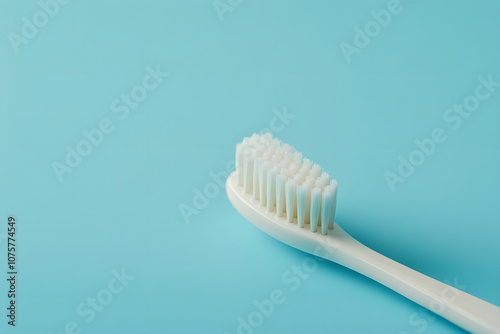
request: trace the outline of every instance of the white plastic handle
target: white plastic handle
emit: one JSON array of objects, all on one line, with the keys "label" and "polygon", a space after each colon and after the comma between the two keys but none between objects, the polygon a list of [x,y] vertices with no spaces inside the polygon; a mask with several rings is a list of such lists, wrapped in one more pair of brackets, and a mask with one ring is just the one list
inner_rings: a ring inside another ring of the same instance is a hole
[{"label": "white plastic handle", "polygon": [[457,289],[417,272],[374,251],[358,242],[334,223],[334,230],[329,230],[327,235],[311,232],[308,224],[303,228],[298,227],[296,219],[291,223],[280,217],[274,212],[270,212],[249,194],[244,192],[242,187],[237,186],[236,174],[232,172],[226,183],[226,191],[229,199],[233,205],[244,217],[261,230],[273,237],[293,247],[338,263],[369,277],[443,317],[470,332],[478,334],[500,334],[500,308]]},{"label": "white plastic handle", "polygon": [[500,334],[500,308],[460,290],[429,277],[392,260],[374,251],[351,238],[344,245],[341,252],[338,248],[333,252],[324,253],[324,257],[343,265],[373,279],[426,308],[445,318],[466,330],[472,333],[483,334]]}]

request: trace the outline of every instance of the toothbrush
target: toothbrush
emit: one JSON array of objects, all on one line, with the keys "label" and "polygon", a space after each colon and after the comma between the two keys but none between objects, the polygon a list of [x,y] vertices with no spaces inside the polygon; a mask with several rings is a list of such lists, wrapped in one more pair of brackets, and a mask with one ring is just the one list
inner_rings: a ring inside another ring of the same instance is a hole
[{"label": "toothbrush", "polygon": [[352,238],[334,222],[337,198],[337,181],[333,179],[317,165],[302,157],[301,153],[293,150],[292,146],[283,143],[269,134],[254,134],[236,145],[236,169],[227,179],[226,190],[229,200],[239,213],[257,227],[266,233],[284,243],[311,254],[330,260],[360,273],[382,284],[470,332],[480,334],[500,334],[500,308],[489,303],[413,270],[374,251]]}]

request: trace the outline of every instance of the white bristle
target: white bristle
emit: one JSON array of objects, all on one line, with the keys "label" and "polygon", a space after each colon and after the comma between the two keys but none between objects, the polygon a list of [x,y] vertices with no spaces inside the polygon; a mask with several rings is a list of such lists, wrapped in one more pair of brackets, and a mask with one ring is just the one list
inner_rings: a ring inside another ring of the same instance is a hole
[{"label": "white bristle", "polygon": [[260,144],[255,147],[256,157],[262,157],[263,153],[265,152],[266,146],[262,144]]},{"label": "white bristle", "polygon": [[301,163],[300,166],[299,171],[301,171],[304,175],[304,176],[308,175],[310,170],[310,166],[307,164]]},{"label": "white bristle", "polygon": [[304,165],[300,167],[295,177],[297,184],[301,184],[309,173],[309,167]]},{"label": "white bristle", "polygon": [[270,143],[273,139],[271,134],[269,133],[265,133],[261,135],[261,143],[266,144],[264,145],[269,145]]},{"label": "white bristle", "polygon": [[316,180],[316,187],[323,189],[329,184],[330,179],[329,175],[325,172],[323,172],[320,177]]},{"label": "white bristle", "polygon": [[295,199],[296,183],[292,180],[287,180],[285,184],[286,209],[287,219],[288,222],[293,222],[295,210]]},{"label": "white bristle", "polygon": [[283,144],[282,146],[285,152],[288,152],[292,153],[293,149],[293,147],[291,145],[287,144]]},{"label": "white bristle", "polygon": [[327,234],[328,229],[333,229],[336,209],[338,183],[335,179],[331,179],[329,174],[321,171],[321,166],[311,163],[310,159],[304,159],[302,153],[295,151],[291,145],[283,144],[269,133],[259,135],[255,134],[236,145],[236,162],[237,184],[242,187],[245,193],[249,194],[262,206],[266,206],[268,212],[274,211],[280,217],[285,217],[287,222],[292,223],[297,222],[299,227],[303,228],[309,223],[311,232],[317,232],[319,225],[321,234]]},{"label": "white bristle", "polygon": [[235,164],[238,182],[238,185],[241,186],[243,185],[244,173],[243,167],[244,165],[244,152],[247,148],[247,145],[244,143],[240,143],[236,145],[236,155]]},{"label": "white bristle", "polygon": [[283,175],[284,177],[285,175],[285,181],[289,179],[290,171],[288,168],[281,168],[279,172],[279,174]]},{"label": "white bristle", "polygon": [[305,224],[305,220],[306,194],[306,190],[304,185],[301,185],[297,186],[296,194],[297,198],[297,218],[298,226],[302,228]]},{"label": "white bristle", "polygon": [[273,152],[272,151],[268,149],[265,153],[264,151],[263,157],[262,157],[264,161],[271,161],[273,154]]},{"label": "white bristle", "polygon": [[274,153],[275,146],[272,145],[272,142],[271,142],[262,145],[265,145],[265,150],[263,156],[271,156],[266,160],[270,160],[272,158],[272,154]]},{"label": "white bristle", "polygon": [[333,190],[330,188],[328,188],[323,191],[322,195],[321,208],[321,233],[326,236],[329,225],[329,222],[331,211],[333,195]]},{"label": "white bristle", "polygon": [[333,229],[334,227],[334,221],[336,209],[337,199],[338,184],[336,180],[334,178],[329,185],[332,187],[332,194],[333,192],[332,199],[332,203],[330,216],[329,225],[329,229]]},{"label": "white bristle", "polygon": [[280,174],[276,176],[276,211],[279,217],[283,216],[284,209],[285,205],[285,183],[286,177],[285,175],[280,173]]},{"label": "white bristle", "polygon": [[312,182],[308,181],[303,182],[303,186],[305,190],[305,223],[310,223],[310,204],[311,198]]},{"label": "white bristle", "polygon": [[293,188],[294,196],[293,205],[293,218],[297,219],[297,208],[296,201],[297,203],[296,196],[296,192],[297,188],[296,187],[297,184],[294,180],[293,182],[294,186]]},{"label": "white bristle", "polygon": [[310,208],[310,229],[312,232],[316,232],[320,216],[321,198],[321,189],[317,188],[315,188],[311,190]]},{"label": "white bristle", "polygon": [[267,172],[270,166],[270,162],[266,161],[260,165],[259,172],[259,190],[260,192],[259,196],[260,204],[262,205],[266,205],[267,191]]},{"label": "white bristle", "polygon": [[258,144],[260,140],[260,136],[258,134],[254,133],[249,139],[249,143],[254,147]]},{"label": "white bristle", "polygon": [[259,181],[259,173],[260,167],[262,163],[262,158],[257,158],[254,160],[253,173],[253,188],[252,186],[253,194],[253,198],[257,200],[259,199],[260,192],[259,189],[260,182]]},{"label": "white bristle", "polygon": [[307,176],[306,177],[304,182],[308,182],[309,183],[314,184],[316,179],[313,177],[309,175]]},{"label": "white bristle", "polygon": [[271,211],[274,209],[276,196],[276,178],[277,170],[274,168],[268,170],[267,177],[267,211]]},{"label": "white bristle", "polygon": [[296,176],[299,169],[299,166],[292,162],[288,167],[289,172],[289,176],[290,178],[294,178]]},{"label": "white bristle", "polygon": [[288,168],[288,167],[292,161],[292,154],[289,152],[284,152],[284,154],[282,157],[280,162],[279,163],[280,168]]},{"label": "white bristle", "polygon": [[279,164],[283,156],[284,152],[284,151],[281,146],[279,148],[278,146],[274,152],[272,159],[272,163],[275,164]]},{"label": "white bristle", "polygon": [[316,178],[320,176],[321,171],[321,167],[319,165],[315,164],[314,164],[311,169],[310,174],[312,177]]},{"label": "white bristle", "polygon": [[279,144],[275,146],[273,145],[269,146],[268,149],[268,150],[270,157],[268,160],[271,162],[273,157],[276,152],[276,150],[280,147]]},{"label": "white bristle", "polygon": [[293,155],[293,162],[298,163],[296,164],[301,164],[302,162],[302,153],[300,152],[294,152]]},{"label": "white bristle", "polygon": [[294,161],[292,158],[292,161],[290,165],[290,169],[291,168],[295,170],[295,173],[299,172],[298,171],[302,166],[301,162],[297,161]]},{"label": "white bristle", "polygon": [[246,193],[250,193],[252,188],[253,170],[255,154],[255,151],[252,149],[248,149],[244,154],[244,164],[243,168],[244,172],[243,186]]},{"label": "white bristle", "polygon": [[300,169],[298,172],[297,177],[297,181],[299,184],[305,182],[307,175],[308,177],[309,169]]},{"label": "white bristle", "polygon": [[302,166],[306,166],[308,168],[306,169],[311,169],[311,162],[310,160],[306,158],[306,159],[303,160],[302,165]]}]

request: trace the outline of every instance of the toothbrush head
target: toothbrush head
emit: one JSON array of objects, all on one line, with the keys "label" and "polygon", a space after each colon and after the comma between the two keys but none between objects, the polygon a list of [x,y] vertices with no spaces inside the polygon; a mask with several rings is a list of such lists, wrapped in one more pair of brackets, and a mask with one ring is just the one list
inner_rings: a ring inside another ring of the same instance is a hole
[{"label": "toothbrush head", "polygon": [[236,199],[245,200],[245,205],[251,207],[242,210],[252,209],[281,224],[287,224],[296,228],[324,235],[328,234],[328,230],[333,230],[337,198],[337,181],[333,179],[316,164],[303,157],[302,153],[295,151],[291,145],[282,143],[267,132],[261,135],[254,134],[250,137],[244,138],[242,142],[236,145],[236,170],[229,178],[226,186],[229,198],[233,204],[244,216],[248,218],[240,209],[241,203],[235,204]]}]

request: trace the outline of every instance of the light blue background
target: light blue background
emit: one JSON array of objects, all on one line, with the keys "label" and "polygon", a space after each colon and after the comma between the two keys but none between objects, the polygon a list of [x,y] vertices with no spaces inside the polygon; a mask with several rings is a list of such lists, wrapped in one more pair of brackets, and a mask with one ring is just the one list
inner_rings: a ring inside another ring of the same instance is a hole
[{"label": "light blue background", "polygon": [[[403,10],[348,64],[339,47],[339,42],[353,43],[355,26],[362,27],[372,19],[369,11],[387,8],[388,1],[244,1],[220,19],[210,1],[70,1],[16,54],[7,38],[9,32],[20,34],[23,15],[29,18],[40,9],[36,1],[1,1],[0,13],[0,190],[0,233],[5,233],[7,215],[16,214],[19,227],[19,273],[18,325],[14,330],[5,324],[6,287],[3,270],[1,285],[1,333],[60,333],[69,321],[76,321],[84,333],[236,333],[237,317],[254,312],[253,301],[266,299],[274,288],[283,290],[287,299],[254,333],[462,333],[460,329],[380,285],[335,264],[324,262],[293,292],[281,277],[293,265],[300,265],[307,255],[273,240],[248,223],[232,208],[223,191],[186,224],[178,208],[182,203],[190,205],[196,190],[212,181],[208,173],[221,171],[234,157],[235,142],[269,125],[274,108],[285,108],[296,117],[277,135],[329,171],[340,183],[337,222],[353,236],[379,252],[439,280],[457,280],[470,293],[500,306],[500,191],[500,131],[500,90],[494,93],[455,132],[441,119],[445,110],[474,92],[478,76],[491,74],[500,81],[500,4],[496,1],[402,1]],[[436,126],[445,129],[449,139],[392,193],[383,176],[385,170],[396,171],[399,155],[407,156],[415,147],[413,140],[427,138]],[[117,128],[59,184],[50,163],[64,160],[66,145],[73,147],[84,138],[80,131],[97,127],[102,118],[110,118]],[[123,122],[110,109],[111,102],[142,82],[147,66],[157,66],[171,74]],[[78,305],[107,287],[114,271],[123,268],[136,278],[89,323],[75,313]],[[5,264],[5,240],[1,240],[0,259]]]}]

